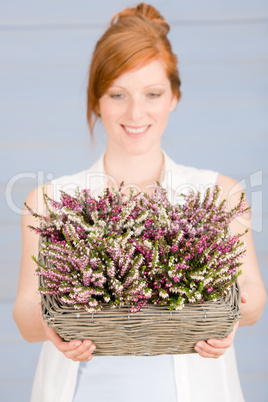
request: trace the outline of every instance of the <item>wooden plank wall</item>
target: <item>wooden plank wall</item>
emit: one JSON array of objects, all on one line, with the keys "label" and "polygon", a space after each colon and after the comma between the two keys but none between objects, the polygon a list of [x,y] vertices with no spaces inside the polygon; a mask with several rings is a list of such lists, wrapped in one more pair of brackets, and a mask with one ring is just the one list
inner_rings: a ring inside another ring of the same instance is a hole
[{"label": "wooden plank wall", "polygon": [[[11,313],[16,293],[21,245],[20,236],[20,213],[25,196],[32,188],[54,177],[86,169],[96,160],[105,147],[105,134],[100,126],[97,131],[95,148],[90,145],[85,113],[87,71],[94,45],[114,13],[125,7],[134,5],[133,1],[39,0],[1,0],[0,5],[0,127],[1,134],[0,183],[2,196],[0,203],[0,237],[1,281],[0,285],[1,321],[1,368],[0,393],[2,401],[29,400],[30,389],[40,345],[28,345],[22,339],[12,321]],[[162,146],[177,162],[202,168],[210,168],[237,179],[244,185],[249,201],[253,207],[253,225],[257,252],[266,287],[268,286],[267,262],[267,186],[268,182],[267,141],[268,124],[267,113],[268,95],[268,3],[264,0],[222,0],[186,1],[157,0],[150,2],[161,11],[171,26],[170,37],[174,51],[178,54],[183,96],[181,102],[171,116]],[[267,401],[268,357],[266,344],[268,329],[266,309],[263,317],[256,326],[240,329],[236,338],[237,359],[243,388],[247,402]]]}]

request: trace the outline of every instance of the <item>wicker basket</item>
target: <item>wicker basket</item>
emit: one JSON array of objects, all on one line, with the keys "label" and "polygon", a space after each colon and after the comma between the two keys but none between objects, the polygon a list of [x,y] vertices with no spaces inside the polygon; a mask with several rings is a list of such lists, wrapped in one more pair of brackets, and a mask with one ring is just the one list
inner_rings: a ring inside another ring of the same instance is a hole
[{"label": "wicker basket", "polygon": [[[89,339],[97,346],[94,355],[101,356],[109,355],[113,356],[126,355],[150,355],[195,353],[194,347],[197,340],[206,340],[210,338],[223,338],[231,332],[235,323],[241,318],[240,307],[240,293],[237,283],[231,289],[226,297],[216,301],[208,301],[201,303],[186,304],[182,311],[170,311],[165,307],[146,304],[138,313],[130,313],[128,305],[114,310],[106,305],[100,313],[90,314],[83,310],[77,310],[60,302],[57,296],[41,295],[42,309],[43,318],[64,340],[69,341],[76,339],[84,340]],[[39,256],[40,262],[44,264],[44,257]],[[40,275],[40,284],[43,285],[43,279]]]}]

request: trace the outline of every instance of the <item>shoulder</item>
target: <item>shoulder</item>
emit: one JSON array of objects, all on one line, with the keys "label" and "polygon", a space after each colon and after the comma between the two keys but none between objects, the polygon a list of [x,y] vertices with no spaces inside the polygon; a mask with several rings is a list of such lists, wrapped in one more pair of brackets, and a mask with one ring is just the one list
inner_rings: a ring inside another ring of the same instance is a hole
[{"label": "shoulder", "polygon": [[[46,213],[46,207],[44,199],[44,193],[50,198],[56,200],[60,199],[61,190],[74,196],[74,194],[77,188],[82,187],[85,181],[83,179],[85,176],[84,172],[79,172],[72,175],[68,175],[59,177],[54,179],[50,182],[46,183],[43,185],[35,188],[30,191],[27,196],[24,203],[24,207],[26,211],[24,214],[28,214],[26,205],[35,212],[42,215]],[[86,183],[84,187],[86,189]]]},{"label": "shoulder", "polygon": [[241,185],[238,181],[231,177],[225,176],[221,174],[218,174],[217,177],[217,182],[220,186],[222,189],[224,199],[225,198],[227,198],[231,196],[236,193],[240,192],[240,194],[243,190]]},{"label": "shoulder", "polygon": [[[217,178],[217,182],[220,186],[222,190],[222,199],[224,199],[227,201],[227,205],[229,209],[234,207],[234,206],[238,204],[239,201],[242,193],[244,193],[244,190],[241,184],[236,180],[234,178],[218,174]],[[248,207],[248,203],[245,197],[245,203],[246,207]]]},{"label": "shoulder", "polygon": [[103,155],[101,155],[97,161],[91,165],[88,169],[77,172],[73,174],[68,175],[64,175],[54,179],[51,182],[47,183],[43,186],[38,187],[32,190],[27,196],[25,200],[26,204],[32,208],[36,209],[37,213],[41,213],[41,214],[45,212],[45,207],[43,197],[44,192],[51,198],[55,200],[59,200],[61,191],[63,191],[73,196],[78,188],[82,189],[86,188],[95,191],[100,188],[102,184],[105,177],[103,166]]},{"label": "shoulder", "polygon": [[[33,209],[36,213],[40,214],[44,214],[45,212],[44,193],[48,195],[50,197],[52,197],[53,193],[52,188],[52,184],[53,183],[49,182],[41,186],[37,187],[31,190],[26,197],[24,204],[25,205],[26,204],[29,208]],[[26,211],[27,209],[28,208],[24,207]],[[25,215],[26,213],[22,214]]]},{"label": "shoulder", "polygon": [[62,176],[53,180],[52,179],[53,195],[53,199],[58,199],[60,194],[61,190],[69,194],[74,195],[74,194],[78,187],[80,189],[85,189],[85,188],[89,189],[93,191],[101,185],[105,176],[103,165],[103,155],[101,155],[100,158],[87,169],[70,175]]},{"label": "shoulder", "polygon": [[218,174],[217,179],[218,184],[226,191],[227,191],[234,187],[242,189],[242,187],[240,183],[238,181],[231,177],[222,175],[223,174]]}]

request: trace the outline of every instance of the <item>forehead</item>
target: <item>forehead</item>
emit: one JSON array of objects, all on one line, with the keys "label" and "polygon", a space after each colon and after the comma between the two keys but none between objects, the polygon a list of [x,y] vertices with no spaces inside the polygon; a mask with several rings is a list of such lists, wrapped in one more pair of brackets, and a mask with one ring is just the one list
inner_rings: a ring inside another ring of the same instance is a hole
[{"label": "forehead", "polygon": [[111,87],[116,86],[123,86],[125,87],[134,85],[143,86],[158,85],[156,84],[163,85],[168,85],[169,81],[164,64],[158,60],[154,60],[149,63],[145,65],[126,72],[121,75],[113,81]]}]

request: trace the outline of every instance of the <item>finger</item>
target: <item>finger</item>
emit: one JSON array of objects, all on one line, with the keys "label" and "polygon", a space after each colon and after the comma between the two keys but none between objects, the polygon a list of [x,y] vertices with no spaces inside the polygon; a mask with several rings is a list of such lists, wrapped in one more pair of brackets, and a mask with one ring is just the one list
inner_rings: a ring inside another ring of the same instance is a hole
[{"label": "finger", "polygon": [[207,358],[218,358],[224,354],[226,350],[225,348],[214,348],[206,344],[204,345],[196,345],[195,348],[196,352],[202,357]]},{"label": "finger", "polygon": [[88,362],[92,360],[93,359],[93,355],[91,354],[89,355],[87,357],[87,355],[77,358],[71,359],[74,361],[84,362]]},{"label": "finger", "polygon": [[226,349],[225,347],[219,347],[217,348],[210,345],[207,342],[201,341],[196,343],[195,350],[203,357],[212,357],[216,358],[219,357],[225,353]]},{"label": "finger", "polygon": [[51,328],[45,323],[45,328],[46,334],[48,338],[56,347],[60,352],[64,353],[66,357],[70,357],[71,359],[74,355],[75,356],[79,354],[74,352],[82,345],[82,341],[78,340],[74,340],[70,342],[68,341],[64,341],[56,332],[56,331]]},{"label": "finger", "polygon": [[82,343],[82,341],[78,340],[74,340],[70,342],[68,340],[67,342],[62,340],[60,344],[57,346],[59,346],[59,350],[63,352],[64,354],[71,353],[78,353],[77,350],[81,347]]},{"label": "finger", "polygon": [[94,351],[97,348],[92,343],[90,340],[84,340],[80,346],[72,350],[69,350],[65,352],[66,357],[67,357],[75,361],[80,360],[78,361],[82,361],[85,359],[87,360]]},{"label": "finger", "polygon": [[227,349],[221,345],[217,347],[210,345],[208,342],[200,341],[196,343],[195,348],[198,348],[200,352],[201,350],[206,352],[207,353],[213,353],[219,349],[224,350],[222,349]]},{"label": "finger", "polygon": [[92,359],[92,354],[96,348],[92,343],[92,341],[88,340],[83,341],[78,340],[68,341],[64,341],[56,332],[56,331],[51,328],[44,321],[45,330],[48,338],[57,348],[60,351],[67,357],[75,361],[88,361]]},{"label": "finger", "polygon": [[248,298],[248,293],[244,291],[242,292],[241,293],[241,304],[245,304],[247,302]]},{"label": "finger", "polygon": [[218,339],[211,339],[207,340],[207,343],[211,346],[215,348],[228,348],[232,345],[233,341],[233,339],[227,336],[227,337],[224,338],[220,340]]},{"label": "finger", "polygon": [[94,345],[91,345],[90,348],[83,352],[77,356],[73,357],[73,359],[71,360],[78,361],[90,361],[93,357],[93,353],[95,349],[96,349]]},{"label": "finger", "polygon": [[220,339],[208,339],[207,342],[210,345],[216,348],[228,348],[232,345],[235,335],[236,332],[239,326],[239,322],[237,322],[234,326],[230,334],[228,334],[225,338],[218,340]]}]

